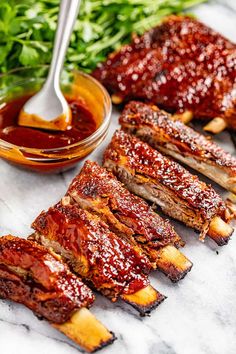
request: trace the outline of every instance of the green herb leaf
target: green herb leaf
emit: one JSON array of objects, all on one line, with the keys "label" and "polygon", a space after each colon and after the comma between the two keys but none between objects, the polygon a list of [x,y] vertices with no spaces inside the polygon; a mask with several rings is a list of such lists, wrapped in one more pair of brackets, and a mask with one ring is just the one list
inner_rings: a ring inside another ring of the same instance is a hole
[{"label": "green herb leaf", "polygon": [[21,52],[19,56],[19,60],[22,65],[27,66],[33,66],[38,63],[39,55],[36,49],[33,48],[29,46],[25,45],[23,45]]},{"label": "green herb leaf", "polygon": [[[136,33],[141,34],[145,31],[157,25],[164,17],[173,13],[179,13],[206,0],[82,0],[80,12],[70,43],[65,63],[70,69],[75,68],[90,72],[96,67],[98,63],[104,60],[109,53],[131,40],[132,33]],[[50,64],[54,35],[56,30],[57,18],[60,0],[0,0],[0,73],[19,66],[34,66],[40,64]]]}]

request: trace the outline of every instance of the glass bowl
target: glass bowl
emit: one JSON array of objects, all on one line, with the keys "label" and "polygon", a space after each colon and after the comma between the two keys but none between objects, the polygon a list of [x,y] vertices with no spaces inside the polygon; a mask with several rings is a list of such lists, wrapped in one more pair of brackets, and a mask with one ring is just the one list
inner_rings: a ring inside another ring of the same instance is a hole
[{"label": "glass bowl", "polygon": [[[0,157],[18,166],[42,173],[59,172],[72,167],[79,161],[95,149],[104,139],[108,130],[110,121],[112,107],[110,97],[105,88],[99,82],[89,75],[78,71],[71,71],[73,72],[63,71],[61,79],[61,88],[65,96],[73,99],[80,98],[83,100],[95,119],[97,124],[97,130],[88,137],[71,145],[64,147],[49,149],[45,149],[29,148],[15,145],[0,139]],[[0,120],[1,118],[1,110],[6,103],[16,98],[37,92],[44,82],[48,71],[48,67],[40,67],[36,68],[22,68],[16,69],[6,74],[0,75]]]}]

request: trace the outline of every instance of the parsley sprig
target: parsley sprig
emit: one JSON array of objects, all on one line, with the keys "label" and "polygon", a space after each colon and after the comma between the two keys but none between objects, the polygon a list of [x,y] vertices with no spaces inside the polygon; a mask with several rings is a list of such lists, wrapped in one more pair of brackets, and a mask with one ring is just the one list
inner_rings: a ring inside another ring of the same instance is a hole
[{"label": "parsley sprig", "polygon": [[[79,18],[78,17],[67,54],[66,63],[69,68],[79,68],[90,73],[95,68],[98,63],[104,60],[108,54],[123,44],[130,41],[133,32],[140,34],[158,24],[164,17],[173,13],[179,13],[191,7],[204,1],[205,0],[82,0]],[[0,0],[0,72],[6,72],[14,68],[22,66],[34,66],[42,64],[46,64],[50,62],[53,40],[55,32],[59,4],[59,0]]]}]

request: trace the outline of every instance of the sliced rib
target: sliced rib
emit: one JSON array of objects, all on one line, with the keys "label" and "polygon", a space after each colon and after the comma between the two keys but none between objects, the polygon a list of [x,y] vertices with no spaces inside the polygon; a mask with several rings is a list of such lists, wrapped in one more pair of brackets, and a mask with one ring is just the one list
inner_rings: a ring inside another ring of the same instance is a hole
[{"label": "sliced rib", "polygon": [[159,109],[157,106],[145,104],[141,102],[133,101],[126,105],[119,120],[122,127],[125,131],[134,134],[142,140],[148,142],[151,146],[183,163],[200,172],[231,192],[236,193],[236,158],[229,153],[223,150],[222,148],[207,137],[197,132],[190,127],[177,120],[173,120],[171,115]]},{"label": "sliced rib", "polygon": [[74,179],[68,189],[67,195],[71,197],[71,200],[80,205],[81,207],[99,215],[109,226],[111,230],[134,246],[138,246],[148,257],[152,263],[154,268],[158,267],[162,271],[173,281],[177,281],[184,277],[191,268],[192,264],[176,247],[182,246],[183,242],[168,221],[163,219],[156,213],[152,209],[145,201],[129,192],[117,179],[114,175],[96,163],[91,161],[86,161],[80,172]]},{"label": "sliced rib", "polygon": [[[228,215],[225,204],[221,198],[212,187],[199,180],[197,176],[193,175],[177,163],[164,156],[159,152],[137,138],[122,131],[117,131],[114,135],[111,142],[105,152],[104,157],[104,165],[118,177],[125,185],[129,190],[160,206],[166,214],[178,220],[195,229],[200,231],[200,239],[204,240],[206,233],[219,245],[223,245],[227,243],[233,231],[233,229],[226,223]],[[216,225],[222,226],[216,229]],[[214,233],[212,226],[214,222]]]},{"label": "sliced rib", "polygon": [[[69,268],[61,260],[59,256],[50,252],[43,247],[30,241],[9,235],[0,238],[0,297],[14,301],[23,304],[32,310],[35,314],[48,320],[51,324],[88,351],[92,352],[110,343],[114,340],[114,336],[92,315],[88,309],[94,301],[94,297],[91,291],[80,279],[70,272]],[[91,335],[86,332],[87,327],[91,329]]]},{"label": "sliced rib", "polygon": [[[32,237],[46,247],[50,247],[56,252],[60,254],[81,277],[91,283],[94,288],[102,293],[113,301],[116,301],[118,297],[127,298],[128,303],[129,296],[143,289],[151,289],[147,275],[150,269],[150,262],[136,250],[126,242],[111,232],[107,225],[96,216],[91,214],[87,211],[81,209],[75,205],[66,204],[64,199],[64,204],[60,203],[39,215],[32,225],[36,232]],[[145,306],[141,303],[142,297],[138,303],[132,305],[142,314],[148,312],[162,302],[165,297],[153,289],[153,295],[150,300]]]}]

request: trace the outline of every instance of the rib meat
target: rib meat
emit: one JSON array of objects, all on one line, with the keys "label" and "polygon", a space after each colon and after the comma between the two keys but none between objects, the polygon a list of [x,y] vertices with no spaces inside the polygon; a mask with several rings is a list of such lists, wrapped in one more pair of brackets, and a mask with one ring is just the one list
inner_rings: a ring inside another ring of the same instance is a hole
[{"label": "rib meat", "polygon": [[115,338],[114,335],[105,328],[86,307],[90,307],[94,300],[94,296],[92,292],[78,277],[71,273],[67,265],[61,261],[61,257],[51,251],[36,243],[31,241],[9,235],[0,237],[0,297],[14,301],[23,304],[33,311],[36,315],[47,319],[56,328],[73,340],[87,351],[92,352],[101,348],[113,342]]},{"label": "rib meat", "polygon": [[148,142],[152,146],[165,154],[169,155],[202,173],[216,182],[223,187],[235,193],[236,193],[236,158],[232,156],[211,140],[195,131],[190,127],[179,121],[172,119],[171,115],[161,110],[156,106],[152,105],[148,105],[141,102],[132,101],[126,105],[119,120],[121,125],[124,130],[135,135],[144,141]]},{"label": "rib meat", "polygon": [[22,303],[34,311],[37,315],[42,316],[51,322],[62,323],[66,321],[71,315],[75,309],[90,306],[95,299],[90,289],[77,277],[71,273],[66,265],[55,255],[49,252],[44,248],[36,243],[8,235],[0,238],[0,296],[18,302]]},{"label": "rib meat", "polygon": [[180,113],[191,111],[196,118],[209,119],[220,117],[226,121],[228,126],[236,129],[236,45],[197,20],[186,16],[170,16],[155,28],[147,32],[142,37],[135,37],[132,43],[124,46],[118,51],[110,55],[105,63],[96,69],[93,75],[105,85],[113,94],[114,103],[136,99],[140,99],[157,104],[168,111]]},{"label": "rib meat", "polygon": [[166,214],[185,223],[187,225],[201,232],[200,237],[203,240],[206,234],[216,241],[219,246],[227,243],[233,230],[225,221],[227,221],[227,210],[225,204],[221,198],[212,187],[207,185],[189,172],[177,163],[169,159],[137,138],[122,131],[117,131],[114,135],[110,144],[104,154],[104,165],[118,177],[126,186],[131,191],[159,205]]},{"label": "rib meat", "polygon": [[[155,268],[159,266],[174,282],[181,278],[190,270],[192,265],[174,246],[179,247],[183,242],[168,221],[163,219],[149,207],[147,203],[140,198],[132,194],[126,189],[122,185],[115,176],[102,167],[99,166],[96,162],[86,161],[80,172],[74,179],[68,189],[67,195],[71,197],[72,202],[79,204],[83,208],[98,215],[108,224],[112,231],[136,247],[137,245],[147,255]],[[165,262],[165,266],[163,267],[162,257],[167,257],[163,249],[171,249],[177,258],[175,263],[174,259]],[[181,257],[182,264],[183,268],[178,269],[178,257]]]},{"label": "rib meat", "polygon": [[[51,247],[58,253],[64,257],[76,273],[80,274],[84,280],[85,279],[91,283],[95,288],[114,301],[120,296],[133,294],[149,286],[149,281],[147,275],[150,270],[150,262],[131,246],[111,232],[106,224],[96,216],[91,214],[87,211],[81,209],[75,205],[69,205],[65,199],[53,207],[46,212],[42,212],[33,223],[32,226],[36,232],[32,237],[47,247]],[[156,306],[165,298],[157,292],[158,296],[155,303],[150,305],[153,307]]]}]

